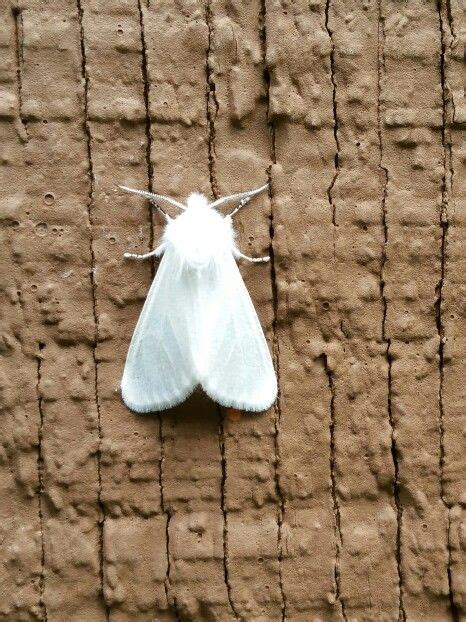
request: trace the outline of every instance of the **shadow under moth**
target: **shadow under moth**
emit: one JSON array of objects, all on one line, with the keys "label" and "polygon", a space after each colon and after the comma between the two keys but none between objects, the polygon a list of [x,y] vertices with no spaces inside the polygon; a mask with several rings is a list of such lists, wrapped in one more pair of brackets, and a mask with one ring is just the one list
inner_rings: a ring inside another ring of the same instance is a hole
[{"label": "shadow under moth", "polygon": [[[191,193],[185,205],[169,197],[120,186],[123,190],[148,198],[160,211],[166,222],[160,246],[142,256],[125,252],[125,257],[139,259],[163,257],[149,291],[130,343],[121,384],[122,400],[132,410],[138,412],[162,411],[183,402],[199,385],[209,397],[222,406],[248,411],[264,411],[273,404],[277,395],[277,383],[271,356],[260,323],[236,262],[240,258],[253,262],[269,262],[269,257],[252,258],[243,254],[236,245],[232,217],[255,195],[267,189],[267,185],[257,189],[220,198],[210,203],[203,194]],[[216,208],[229,201],[239,201],[238,206],[226,217]],[[158,205],[164,202],[177,207],[181,213],[174,219]]]}]

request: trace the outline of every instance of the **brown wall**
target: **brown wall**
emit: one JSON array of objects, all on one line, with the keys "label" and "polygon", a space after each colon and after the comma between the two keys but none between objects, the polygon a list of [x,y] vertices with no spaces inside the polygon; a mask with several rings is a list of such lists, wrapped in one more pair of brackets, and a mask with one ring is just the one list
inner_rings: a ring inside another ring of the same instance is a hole
[{"label": "brown wall", "polygon": [[[466,586],[461,565],[461,508],[464,467],[461,410],[464,300],[462,187],[460,3],[456,0],[295,0],[208,0],[207,6],[194,0],[125,0],[21,0],[2,2],[0,112],[2,259],[0,518],[0,619],[66,621],[181,620],[311,621],[460,620]],[[259,415],[224,412],[199,394],[173,412],[138,417],[121,404],[118,388],[128,344],[151,279],[151,264],[123,261],[123,251],[144,252],[158,241],[163,223],[143,200],[115,191],[117,182],[182,198],[194,188],[215,196],[260,186],[270,176],[272,192],[251,202],[236,218],[241,248],[255,256],[273,249],[273,265],[240,266],[275,355],[281,391],[276,409]]]}]

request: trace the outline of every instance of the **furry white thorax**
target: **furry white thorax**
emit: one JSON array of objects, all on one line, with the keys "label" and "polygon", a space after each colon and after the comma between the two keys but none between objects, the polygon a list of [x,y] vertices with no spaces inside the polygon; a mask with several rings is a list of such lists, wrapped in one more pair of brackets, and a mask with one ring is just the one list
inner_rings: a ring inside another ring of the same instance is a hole
[{"label": "furry white thorax", "polygon": [[188,197],[186,210],[176,217],[168,222],[164,232],[164,243],[167,249],[171,246],[185,264],[193,268],[202,268],[213,262],[227,252],[231,253],[234,248],[234,232],[231,218],[220,214],[216,209],[209,206],[207,198],[203,194],[193,193]]}]

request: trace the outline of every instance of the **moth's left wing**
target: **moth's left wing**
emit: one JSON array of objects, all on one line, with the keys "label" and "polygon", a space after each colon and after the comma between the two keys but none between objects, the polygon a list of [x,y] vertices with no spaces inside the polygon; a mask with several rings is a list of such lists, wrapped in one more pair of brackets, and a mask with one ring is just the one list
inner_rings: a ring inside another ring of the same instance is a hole
[{"label": "moth's left wing", "polygon": [[123,402],[132,410],[138,412],[160,411],[175,406],[184,400],[194,389],[198,383],[192,359],[192,340],[197,336],[196,325],[197,310],[195,284],[181,272],[176,255],[172,250],[168,250],[163,257],[151,286],[133,335],[128,352],[121,385]]},{"label": "moth's left wing", "polygon": [[268,345],[254,307],[233,255],[227,254],[217,267],[218,271],[218,282],[215,288],[215,300],[206,290],[205,299],[211,301],[206,307],[206,324],[204,346],[205,357],[201,382],[203,389],[213,400],[222,405],[248,411],[264,411],[273,404],[277,395],[277,381]]}]

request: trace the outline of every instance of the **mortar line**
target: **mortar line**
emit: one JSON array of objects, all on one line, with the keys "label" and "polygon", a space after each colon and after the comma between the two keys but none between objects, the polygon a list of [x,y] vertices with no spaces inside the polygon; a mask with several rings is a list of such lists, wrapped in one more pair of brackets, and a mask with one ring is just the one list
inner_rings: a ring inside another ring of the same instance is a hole
[{"label": "mortar line", "polygon": [[96,455],[98,484],[97,501],[99,512],[98,526],[99,534],[99,560],[100,590],[107,622],[110,617],[110,608],[106,601],[105,596],[104,566],[105,562],[104,553],[104,530],[106,514],[102,498],[102,478],[101,469],[102,437],[101,414],[98,390],[98,376],[97,347],[99,335],[99,322],[97,306],[97,295],[95,277],[95,267],[96,263],[94,249],[93,226],[92,210],[94,201],[95,185],[95,175],[92,157],[92,138],[89,117],[89,76],[87,66],[87,61],[84,30],[84,14],[81,0],[77,0],[77,9],[80,34],[81,60],[81,72],[84,85],[84,128],[87,146],[89,189],[87,204],[87,218],[89,229],[89,247],[91,263],[90,278],[94,325],[94,338],[92,346],[92,352],[94,367],[94,396],[97,414],[98,434],[98,446]]},{"label": "mortar line", "polygon": [[[451,507],[447,500],[445,488],[445,451],[444,438],[445,434],[444,417],[444,360],[445,328],[443,321],[443,289],[446,273],[447,250],[449,223],[448,211],[449,199],[452,188],[452,175],[448,180],[448,163],[450,163],[450,172],[451,174],[452,151],[450,137],[447,141],[447,113],[448,103],[446,79],[446,48],[444,19],[442,13],[442,0],[436,0],[436,6],[438,15],[440,38],[439,73],[442,92],[442,116],[441,139],[443,154],[443,172],[441,184],[441,205],[439,223],[441,230],[440,261],[440,277],[437,287],[437,298],[435,306],[437,331],[439,340],[438,356],[439,364],[439,418],[438,422],[439,432],[439,477],[440,497],[447,513],[447,576],[449,591],[449,602],[452,618],[455,622],[459,620],[459,612],[455,602],[452,581],[451,513]],[[447,18],[449,17],[447,5]]]},{"label": "mortar line", "polygon": [[338,122],[336,94],[337,88],[335,74],[335,46],[333,36],[333,31],[330,27],[329,18],[331,0],[326,0],[325,9],[325,27],[331,44],[330,57],[330,73],[332,88],[333,131],[334,139],[336,149],[334,160],[334,164],[335,172],[331,182],[327,190],[327,196],[332,212],[333,236],[333,254],[335,259],[336,253],[336,231],[337,223],[336,218],[337,214],[336,205],[333,196],[333,190],[340,171],[340,145],[338,133],[339,126]]},{"label": "mortar line", "polygon": [[23,47],[24,43],[24,33],[22,9],[17,6],[11,8],[14,21],[15,39],[16,72],[17,80],[18,102],[18,117],[24,129],[26,137],[26,142],[29,138],[28,131],[28,123],[23,114],[22,85],[22,79],[24,60],[24,51]]},{"label": "mortar line", "polygon": [[282,416],[281,405],[280,374],[280,345],[278,335],[278,292],[276,266],[276,261],[273,244],[275,235],[274,210],[274,199],[272,191],[272,178],[271,171],[272,165],[277,163],[276,150],[276,128],[270,117],[270,84],[271,80],[267,65],[266,53],[267,47],[266,0],[261,0],[261,10],[259,18],[261,26],[261,41],[267,104],[266,119],[270,137],[270,156],[272,164],[268,168],[267,172],[268,178],[268,189],[270,209],[269,224],[269,235],[270,239],[269,250],[270,261],[273,313],[272,327],[273,339],[273,352],[277,377],[277,397],[274,409],[274,442],[275,466],[274,470],[275,488],[278,501],[277,514],[277,552],[279,585],[281,598],[281,618],[282,622],[287,619],[287,602],[283,580],[283,524],[286,507],[285,498],[282,488],[280,478],[281,463],[280,440]]},{"label": "mortar line", "polygon": [[387,260],[387,248],[389,237],[386,201],[388,194],[388,188],[389,174],[388,169],[384,164],[382,125],[381,97],[383,72],[385,71],[385,33],[382,13],[381,0],[378,0],[378,25],[377,40],[378,44],[377,65],[377,128],[379,148],[379,159],[378,166],[383,178],[382,196],[381,200],[383,239],[379,278],[380,288],[380,294],[383,310],[381,331],[383,341],[386,345],[385,356],[387,364],[387,411],[391,433],[391,455],[394,468],[393,489],[393,495],[396,512],[397,524],[395,550],[398,579],[398,619],[402,622],[406,620],[406,615],[403,598],[404,594],[402,564],[402,533],[403,507],[400,499],[399,468],[398,458],[399,452],[396,439],[396,424],[393,416],[392,403],[392,373],[391,340],[387,335],[386,322],[387,324],[388,303],[385,290],[385,268]]},{"label": "mortar line", "polygon": [[329,460],[330,466],[331,492],[333,507],[334,518],[335,550],[334,580],[335,582],[335,597],[341,608],[341,612],[343,620],[347,621],[346,608],[344,600],[341,593],[341,575],[340,570],[341,554],[341,550],[343,546],[343,540],[341,528],[341,519],[340,506],[338,498],[336,476],[336,454],[335,431],[336,424],[335,407],[335,397],[336,393],[333,373],[328,364],[328,358],[326,353],[321,354],[324,370],[326,374],[330,393],[330,403],[329,407],[330,413],[329,427],[330,437],[330,453]]},{"label": "mortar line", "polygon": [[[37,468],[38,478],[38,507],[41,547],[41,570],[39,580],[39,606],[41,610],[43,620],[46,622],[48,618],[47,609],[44,597],[45,589],[45,545],[44,528],[43,505],[42,501],[44,490],[44,468],[43,445],[44,411],[43,413],[43,401],[41,393],[42,367],[42,357],[40,353],[36,355],[37,365],[37,374],[36,391],[39,415]],[[44,348],[45,344],[39,342],[39,351]]]},{"label": "mortar line", "polygon": [[[206,120],[208,136],[208,152],[209,180],[212,194],[214,199],[219,198],[218,186],[215,174],[216,155],[215,150],[215,121],[220,107],[216,97],[216,87],[211,62],[213,30],[211,0],[205,0],[205,19],[208,31],[208,37],[205,61],[206,73]],[[226,501],[227,460],[225,446],[225,420],[222,408],[217,405],[217,412],[219,420],[218,440],[221,463],[220,503],[223,520],[223,569],[224,581],[226,586],[229,605],[236,619],[240,619],[233,600],[229,571],[228,526],[228,514]],[[215,115],[211,114],[211,99],[215,105],[216,110]]]},{"label": "mortar line", "polygon": [[[145,35],[144,18],[141,0],[138,0],[138,6],[141,40],[141,70],[144,88],[143,91],[145,111],[146,160],[148,180],[148,187],[150,192],[153,192],[153,178],[154,172],[151,157],[152,149],[153,145],[152,128],[150,112],[150,86],[148,66],[148,55]],[[149,251],[152,251],[154,247],[154,229],[152,208],[150,202],[148,205],[149,231]],[[152,258],[150,263],[151,269],[151,280],[155,275],[155,260]]]}]

